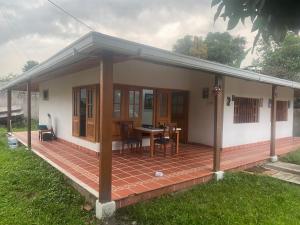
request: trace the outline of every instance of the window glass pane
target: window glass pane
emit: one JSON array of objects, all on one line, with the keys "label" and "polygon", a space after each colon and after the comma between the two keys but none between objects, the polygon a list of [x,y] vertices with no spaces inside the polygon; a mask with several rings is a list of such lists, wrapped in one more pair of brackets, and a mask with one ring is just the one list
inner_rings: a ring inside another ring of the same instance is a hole
[{"label": "window glass pane", "polygon": [[167,116],[168,114],[168,95],[166,94],[160,94],[159,96],[160,112],[160,116],[163,117]]},{"label": "window glass pane", "polygon": [[183,104],[184,102],[184,96],[180,95],[178,97],[178,104]]},{"label": "window glass pane", "polygon": [[85,116],[86,114],[86,99],[87,93],[86,88],[81,88],[80,91],[80,115],[81,115]]},{"label": "window glass pane", "polygon": [[129,107],[129,116],[130,118],[134,118],[134,105],[130,104]]},{"label": "window glass pane", "polygon": [[120,103],[121,101],[121,90],[114,90],[114,103]]},{"label": "window glass pane", "polygon": [[140,92],[139,91],[135,91],[135,104],[139,104]]},{"label": "window glass pane", "polygon": [[134,104],[134,91],[129,91],[129,104]]},{"label": "window glass pane", "polygon": [[120,118],[121,116],[121,91],[120,89],[116,89],[114,90],[113,109],[113,117],[116,118]]},{"label": "window glass pane", "polygon": [[134,117],[137,118],[139,117],[139,104],[136,104],[135,106],[135,110]]},{"label": "window glass pane", "polygon": [[121,114],[120,104],[114,104],[114,108],[113,115],[114,118],[118,118],[122,115]]}]

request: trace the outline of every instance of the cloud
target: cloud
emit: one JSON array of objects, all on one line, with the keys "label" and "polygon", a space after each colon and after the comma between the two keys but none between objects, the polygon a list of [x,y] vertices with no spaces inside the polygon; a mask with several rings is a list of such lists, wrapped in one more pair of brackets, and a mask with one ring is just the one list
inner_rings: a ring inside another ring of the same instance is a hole
[{"label": "cloud", "polygon": [[[179,38],[187,34],[199,35],[204,36],[211,31],[226,31],[226,24],[221,20],[214,24],[213,21],[214,9],[210,8],[211,0],[123,0],[51,0],[59,5],[92,27],[97,31],[135,41],[166,49],[171,49],[174,42]],[[45,0],[18,0],[12,1],[0,0],[0,30],[2,31],[0,37],[0,56],[6,55],[0,62],[0,74],[5,74],[10,72],[19,73],[23,64],[29,59],[32,59],[40,61],[44,60],[60,49],[89,31],[89,29],[72,18],[63,13]],[[233,33],[245,36],[252,42],[253,36],[250,32],[249,28],[240,26]]]}]

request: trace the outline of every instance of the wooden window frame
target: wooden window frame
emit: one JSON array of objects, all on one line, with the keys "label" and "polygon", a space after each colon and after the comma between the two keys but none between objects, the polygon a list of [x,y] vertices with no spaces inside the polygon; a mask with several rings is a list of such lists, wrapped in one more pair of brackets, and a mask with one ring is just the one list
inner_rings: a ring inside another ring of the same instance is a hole
[{"label": "wooden window frame", "polygon": [[276,103],[276,121],[281,122],[288,121],[288,101],[282,100],[277,100]]},{"label": "wooden window frame", "polygon": [[[234,124],[254,123],[258,123],[259,121],[260,107],[260,100],[259,98],[241,97],[235,97],[234,102],[234,111],[233,120]],[[244,103],[244,106],[240,105]]]}]

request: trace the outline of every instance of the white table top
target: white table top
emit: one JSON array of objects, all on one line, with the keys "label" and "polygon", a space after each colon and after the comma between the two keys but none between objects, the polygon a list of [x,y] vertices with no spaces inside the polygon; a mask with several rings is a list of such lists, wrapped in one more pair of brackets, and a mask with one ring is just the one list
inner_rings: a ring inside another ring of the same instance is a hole
[{"label": "white table top", "polygon": [[[149,133],[162,132],[165,130],[161,128],[150,128],[140,127],[136,127],[133,129]],[[176,128],[176,131],[181,131],[182,129],[180,128]]]}]

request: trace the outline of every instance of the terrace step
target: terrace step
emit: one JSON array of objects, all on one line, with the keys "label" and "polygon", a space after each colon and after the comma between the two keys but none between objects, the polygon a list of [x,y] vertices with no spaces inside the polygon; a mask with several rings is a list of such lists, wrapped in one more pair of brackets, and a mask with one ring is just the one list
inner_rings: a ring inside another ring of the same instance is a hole
[{"label": "terrace step", "polygon": [[293,174],[300,175],[300,165],[299,165],[288,163],[277,161],[279,162],[265,164],[264,166],[265,168],[279,171]]}]

